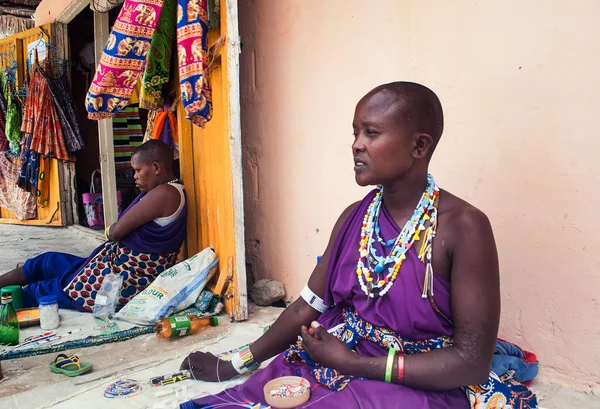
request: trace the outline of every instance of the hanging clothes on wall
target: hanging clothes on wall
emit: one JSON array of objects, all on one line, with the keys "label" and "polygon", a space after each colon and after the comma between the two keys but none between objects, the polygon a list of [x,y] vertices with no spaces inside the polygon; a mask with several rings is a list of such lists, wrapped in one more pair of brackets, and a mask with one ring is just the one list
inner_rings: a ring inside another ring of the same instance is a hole
[{"label": "hanging clothes on wall", "polygon": [[67,72],[66,63],[62,62],[63,66],[60,70],[61,74],[55,78],[42,66],[38,67],[39,71],[45,79],[47,83],[54,102],[54,107],[58,115],[64,138],[68,152],[73,153],[82,150],[85,146],[78,120],[77,110],[71,93],[66,74]]},{"label": "hanging clothes on wall", "polygon": [[36,197],[39,207],[46,207],[49,202],[49,181],[47,174],[50,167],[50,159],[41,155],[31,149],[32,134],[25,134],[24,137],[25,142],[22,146],[22,153],[21,157],[22,163],[18,177],[17,185],[22,189],[30,193]]},{"label": "hanging clothes on wall", "polygon": [[4,84],[2,92],[4,93],[4,97],[6,101],[6,108],[7,110],[5,118],[5,133],[6,139],[9,141],[10,149],[16,156],[20,153],[21,132],[21,119],[20,108],[18,104],[18,101],[14,94],[14,85],[11,81],[7,80]]},{"label": "hanging clothes on wall", "polygon": [[4,94],[5,85],[7,81],[7,74],[5,70],[0,73],[0,151],[4,152],[5,151],[10,149],[9,142],[7,138],[5,133],[6,129],[6,123],[7,105],[6,100]]},{"label": "hanging clothes on wall", "polygon": [[0,71],[0,112],[3,117],[6,118],[7,112],[7,104],[5,95],[5,91],[6,85],[8,81],[8,75],[6,70],[2,70],[4,71]]},{"label": "hanging clothes on wall", "polygon": [[143,141],[144,143],[151,139],[152,139],[153,133],[154,122],[157,114],[158,112],[154,110],[149,110],[148,113],[146,126],[146,130],[145,132]]},{"label": "hanging clothes on wall", "polygon": [[131,97],[134,88],[145,66],[147,53],[162,9],[163,0],[127,0],[122,7],[106,44],[91,86],[86,97],[86,105],[89,119],[99,119],[112,117],[126,106]]},{"label": "hanging clothes on wall", "polygon": [[[146,56],[156,29],[163,7],[163,0],[126,0],[110,35],[100,60],[99,66],[86,98],[86,105],[89,119],[100,119],[114,116],[129,100],[134,87],[146,64]],[[203,127],[212,117],[212,94],[210,86],[207,57],[208,53],[207,46],[208,20],[206,0],[177,0],[177,46],[180,87],[186,112],[186,118],[196,125]],[[171,3],[176,0],[164,0]]]},{"label": "hanging clothes on wall", "polygon": [[137,105],[131,105],[120,111],[113,118],[113,131],[114,143],[115,167],[118,169],[131,168],[130,162],[133,151],[143,143],[143,133],[142,126],[139,114],[139,110]]},{"label": "hanging clothes on wall", "polygon": [[175,115],[171,111],[167,110],[166,111],[158,112],[154,121],[152,139],[159,139],[170,147],[174,154],[174,158],[175,160],[179,158],[177,127],[177,123]]},{"label": "hanging clothes on wall", "polygon": [[0,205],[8,210],[12,213],[20,220],[34,219],[36,216],[36,203],[35,196],[30,192],[20,189],[17,184],[21,167],[20,165],[12,163],[6,156],[5,151],[0,154]]},{"label": "hanging clothes on wall", "polygon": [[[54,100],[48,84],[38,64],[34,61],[31,75],[31,79],[28,88],[28,97],[26,98],[23,121],[21,129],[25,133],[32,134],[30,149],[43,155],[50,158],[55,158],[62,161],[73,161],[76,159],[68,151],[65,141],[58,112],[55,107]],[[42,62],[47,73],[51,69],[49,65]]]},{"label": "hanging clothes on wall", "polygon": [[207,0],[178,0],[177,36],[180,86],[183,104],[186,111],[186,118],[196,125],[202,127],[212,118],[212,93],[209,76],[207,39],[208,25]]},{"label": "hanging clothes on wall", "polygon": [[[5,115],[5,111],[3,111],[0,107],[0,151],[4,152],[10,148],[8,139],[6,137],[5,132],[6,124]],[[0,105],[6,106],[5,105],[4,96],[3,98],[2,92],[0,92]]]},{"label": "hanging clothes on wall", "polygon": [[173,45],[175,37],[176,13],[176,4],[174,0],[168,0],[164,2],[157,27],[152,39],[148,53],[146,67],[143,77],[140,100],[140,108],[151,110],[159,110],[162,106],[164,102],[163,90],[170,79]]}]

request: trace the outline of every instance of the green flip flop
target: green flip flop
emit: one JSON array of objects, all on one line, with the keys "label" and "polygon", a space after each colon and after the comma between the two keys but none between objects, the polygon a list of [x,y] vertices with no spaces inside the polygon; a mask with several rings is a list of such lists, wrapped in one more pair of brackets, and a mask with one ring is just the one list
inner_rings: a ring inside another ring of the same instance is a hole
[{"label": "green flip flop", "polygon": [[52,372],[67,375],[65,376],[73,377],[81,375],[91,370],[92,368],[92,364],[87,362],[81,362],[79,358],[74,355],[68,356],[64,354],[59,354],[54,361],[50,363],[50,368]]}]

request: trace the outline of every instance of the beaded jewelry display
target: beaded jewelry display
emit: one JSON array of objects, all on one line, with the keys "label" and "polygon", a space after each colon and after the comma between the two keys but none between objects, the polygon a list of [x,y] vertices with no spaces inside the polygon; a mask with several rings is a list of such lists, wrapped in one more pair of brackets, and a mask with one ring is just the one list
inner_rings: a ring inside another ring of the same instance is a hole
[{"label": "beaded jewelry display", "polygon": [[137,381],[132,379],[122,379],[109,385],[108,385],[103,395],[107,398],[115,398],[119,397],[124,398],[132,397],[142,392],[143,388],[141,384]]},{"label": "beaded jewelry display", "polygon": [[[422,197],[412,215],[396,238],[385,241],[380,235],[379,219],[383,196],[383,187],[376,193],[366,212],[361,229],[361,237],[359,245],[359,258],[356,271],[361,289],[369,299],[375,299],[384,295],[391,289],[399,273],[402,263],[406,258],[406,254],[416,241],[420,240],[423,233],[423,243],[419,252],[419,258],[427,265],[422,296],[426,298],[429,294],[433,295],[433,273],[431,265],[431,257],[432,243],[437,225],[437,207],[439,195],[439,189],[432,175],[428,175],[428,182]],[[377,254],[377,250],[373,245],[376,239],[383,247],[392,247],[388,256],[384,257]],[[387,275],[382,276],[387,270]]]}]

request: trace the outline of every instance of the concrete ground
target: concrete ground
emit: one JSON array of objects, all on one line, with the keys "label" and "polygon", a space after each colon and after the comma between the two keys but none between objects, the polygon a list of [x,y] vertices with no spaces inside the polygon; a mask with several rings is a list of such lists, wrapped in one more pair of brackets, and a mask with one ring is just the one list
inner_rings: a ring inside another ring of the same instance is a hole
[{"label": "concrete ground", "polygon": [[[104,407],[107,402],[102,393],[106,385],[122,376],[143,379],[176,371],[180,363],[189,352],[200,349],[218,353],[237,347],[260,336],[263,327],[273,322],[282,310],[273,308],[254,309],[248,322],[231,324],[226,316],[220,318],[220,326],[206,330],[198,334],[172,341],[160,340],[153,335],[147,335],[124,342],[70,351],[93,363],[94,369],[91,373],[75,378],[69,378],[49,372],[48,365],[54,356],[45,355],[1,362],[5,378],[0,381],[0,409],[65,408],[85,407],[89,409]],[[28,258],[46,251],[61,251],[86,256],[101,242],[101,234],[80,228],[61,229],[38,227],[0,225],[0,274],[22,264]],[[539,378],[532,387],[538,395],[540,406],[546,409],[600,409],[600,395],[580,392]],[[148,389],[138,396],[128,399],[115,399],[110,403],[112,408],[152,408],[160,399],[156,398],[154,390]],[[203,393],[216,393],[226,385],[216,384],[182,382],[190,389],[186,392],[191,396],[199,396]],[[166,388],[181,388],[178,384]]]}]

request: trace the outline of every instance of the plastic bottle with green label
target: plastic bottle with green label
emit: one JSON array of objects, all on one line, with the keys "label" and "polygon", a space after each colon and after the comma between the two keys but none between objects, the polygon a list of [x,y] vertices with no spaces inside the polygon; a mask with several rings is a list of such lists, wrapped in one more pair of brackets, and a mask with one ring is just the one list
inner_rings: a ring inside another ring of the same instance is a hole
[{"label": "plastic bottle with green label", "polygon": [[215,317],[202,318],[192,315],[186,315],[188,316],[183,316],[164,318],[161,319],[156,322],[154,330],[158,338],[175,338],[197,333],[199,331],[204,328],[218,325],[218,319]]}]

